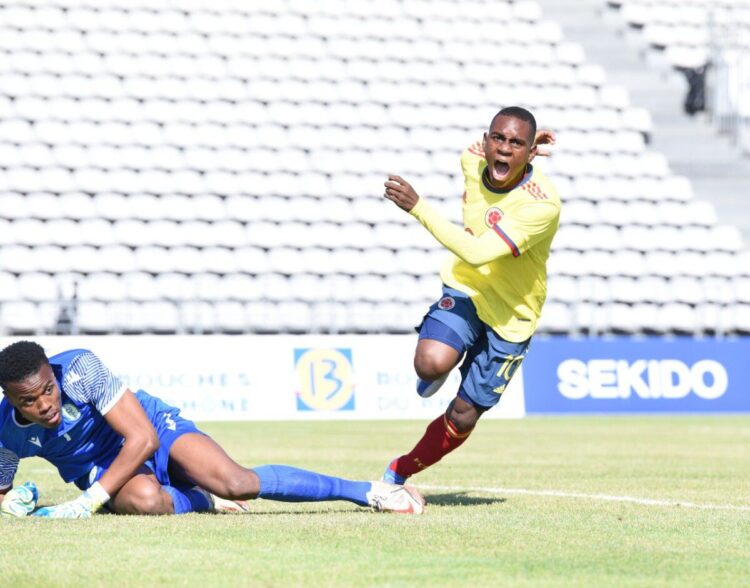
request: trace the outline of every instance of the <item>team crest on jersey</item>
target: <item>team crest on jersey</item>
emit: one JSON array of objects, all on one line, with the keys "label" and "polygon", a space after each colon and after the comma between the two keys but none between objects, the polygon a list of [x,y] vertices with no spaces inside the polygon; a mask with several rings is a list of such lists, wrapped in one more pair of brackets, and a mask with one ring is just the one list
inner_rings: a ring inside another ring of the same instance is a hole
[{"label": "team crest on jersey", "polygon": [[455,301],[453,297],[449,296],[443,296],[438,303],[438,307],[443,310],[452,310],[455,306]]},{"label": "team crest on jersey", "polygon": [[62,404],[62,413],[64,420],[69,421],[75,421],[79,419],[81,415],[79,411],[75,405],[68,403]]},{"label": "team crest on jersey", "polygon": [[503,219],[503,211],[497,207],[492,207],[487,210],[485,217],[485,222],[488,227],[492,227]]}]

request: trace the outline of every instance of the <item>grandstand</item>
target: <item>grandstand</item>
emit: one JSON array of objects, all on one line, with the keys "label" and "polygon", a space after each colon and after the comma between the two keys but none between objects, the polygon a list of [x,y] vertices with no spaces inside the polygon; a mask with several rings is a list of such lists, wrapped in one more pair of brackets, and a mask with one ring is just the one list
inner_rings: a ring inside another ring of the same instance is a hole
[{"label": "grandstand", "polygon": [[656,53],[662,53],[663,59],[672,67],[694,68],[706,65],[714,58],[716,50],[747,50],[750,46],[750,5],[743,0],[672,0],[668,1],[638,0],[608,0],[607,5],[620,10],[622,19],[632,27],[640,30],[647,47]]},{"label": "grandstand", "polygon": [[535,161],[555,179],[566,204],[550,264],[549,296],[540,332],[573,334],[644,333],[728,335],[750,333],[750,257],[738,228],[720,221],[713,203],[695,197],[690,180],[673,172],[664,154],[651,148],[652,116],[621,87],[610,83],[603,67],[588,61],[582,46],[567,39],[560,24],[547,18],[534,0],[487,2],[337,0],[320,2],[73,0],[7,1],[0,10],[0,330],[3,334],[82,333],[408,333],[440,291],[437,270],[445,251],[381,195],[386,173],[400,173],[457,220],[460,212],[460,150],[479,138],[488,120],[501,105],[520,104],[534,110],[540,123],[560,135],[553,158]]},{"label": "grandstand", "polygon": [[[600,19],[610,22],[622,37],[626,38],[630,46],[628,53],[639,53],[652,71],[661,72],[662,86],[676,72],[685,87],[684,108],[692,114],[704,111],[710,124],[729,139],[745,155],[750,154],[750,15],[750,4],[745,0],[674,0],[655,2],[648,0],[608,0]],[[743,168],[735,189],[738,194],[737,202],[729,202],[726,208],[741,209],[744,204],[745,187],[750,179],[745,158]],[[737,170],[731,167],[727,175],[727,156],[723,149],[722,155],[713,165],[712,178],[720,177],[732,184]],[[695,140],[701,137],[702,126],[691,125],[689,121],[681,120],[681,127],[690,129]],[[746,241],[750,235],[750,223],[745,219],[743,228]],[[602,8],[601,1],[595,0],[598,8]],[[658,127],[665,126],[662,120]],[[740,218],[748,216],[740,213]]]}]

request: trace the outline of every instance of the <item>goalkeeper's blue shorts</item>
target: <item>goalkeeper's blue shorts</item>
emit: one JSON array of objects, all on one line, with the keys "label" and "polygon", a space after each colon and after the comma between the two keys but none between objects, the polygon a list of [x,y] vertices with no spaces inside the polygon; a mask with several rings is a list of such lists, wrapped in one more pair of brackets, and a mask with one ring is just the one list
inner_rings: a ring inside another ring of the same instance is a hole
[{"label": "goalkeeper's blue shorts", "polygon": [[[193,422],[180,416],[180,410],[139,389],[135,395],[155,429],[160,442],[159,449],[143,464],[153,471],[158,481],[163,485],[171,485],[168,473],[169,453],[172,445],[178,438],[187,433],[196,433],[203,434]],[[88,474],[76,479],[75,483],[81,490],[85,490],[101,478],[116,456],[116,454],[105,462],[96,464]]]},{"label": "goalkeeper's blue shorts", "polygon": [[420,339],[434,339],[451,346],[461,354],[466,353],[465,358],[459,369],[462,378],[458,393],[460,398],[482,409],[489,409],[497,404],[511,379],[527,354],[531,339],[518,343],[508,341],[503,338],[477,316],[476,309],[469,296],[462,292],[443,285],[443,295],[428,311],[418,329]]}]

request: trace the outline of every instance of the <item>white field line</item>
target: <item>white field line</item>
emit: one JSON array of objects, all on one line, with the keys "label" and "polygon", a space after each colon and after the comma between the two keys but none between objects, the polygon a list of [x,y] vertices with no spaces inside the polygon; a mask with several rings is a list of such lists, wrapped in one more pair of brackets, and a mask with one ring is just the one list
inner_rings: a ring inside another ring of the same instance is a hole
[{"label": "white field line", "polygon": [[602,494],[591,494],[553,490],[537,490],[517,488],[483,487],[447,486],[433,485],[423,485],[419,484],[418,489],[460,492],[473,492],[487,494],[506,494],[537,496],[547,496],[559,498],[592,500],[627,503],[646,506],[673,507],[708,510],[750,511],[750,506],[726,504],[698,503],[634,497],[629,496]]}]

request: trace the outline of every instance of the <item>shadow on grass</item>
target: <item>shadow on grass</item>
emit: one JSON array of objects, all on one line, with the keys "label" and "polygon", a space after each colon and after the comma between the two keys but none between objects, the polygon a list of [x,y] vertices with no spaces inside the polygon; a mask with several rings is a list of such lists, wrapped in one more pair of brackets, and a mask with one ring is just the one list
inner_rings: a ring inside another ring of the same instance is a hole
[{"label": "shadow on grass", "polygon": [[[506,502],[506,498],[496,498],[471,496],[464,492],[451,492],[453,493],[429,494],[425,496],[427,506],[473,506],[497,504]],[[330,509],[314,509],[296,510],[292,508],[286,509],[271,508],[267,509],[262,507],[262,502],[251,501],[250,510],[246,515],[301,515],[305,516],[314,515],[322,515],[329,516],[338,511]],[[241,513],[219,512],[205,512],[199,514],[211,516],[237,516]],[[103,509],[97,515],[123,516],[116,514],[108,509]],[[367,511],[368,507],[363,507],[362,511]]]},{"label": "shadow on grass", "polygon": [[465,492],[453,492],[455,493],[433,494],[427,494],[425,497],[427,505],[448,506],[471,506],[495,504],[506,502],[506,498],[495,498],[470,496]]}]

